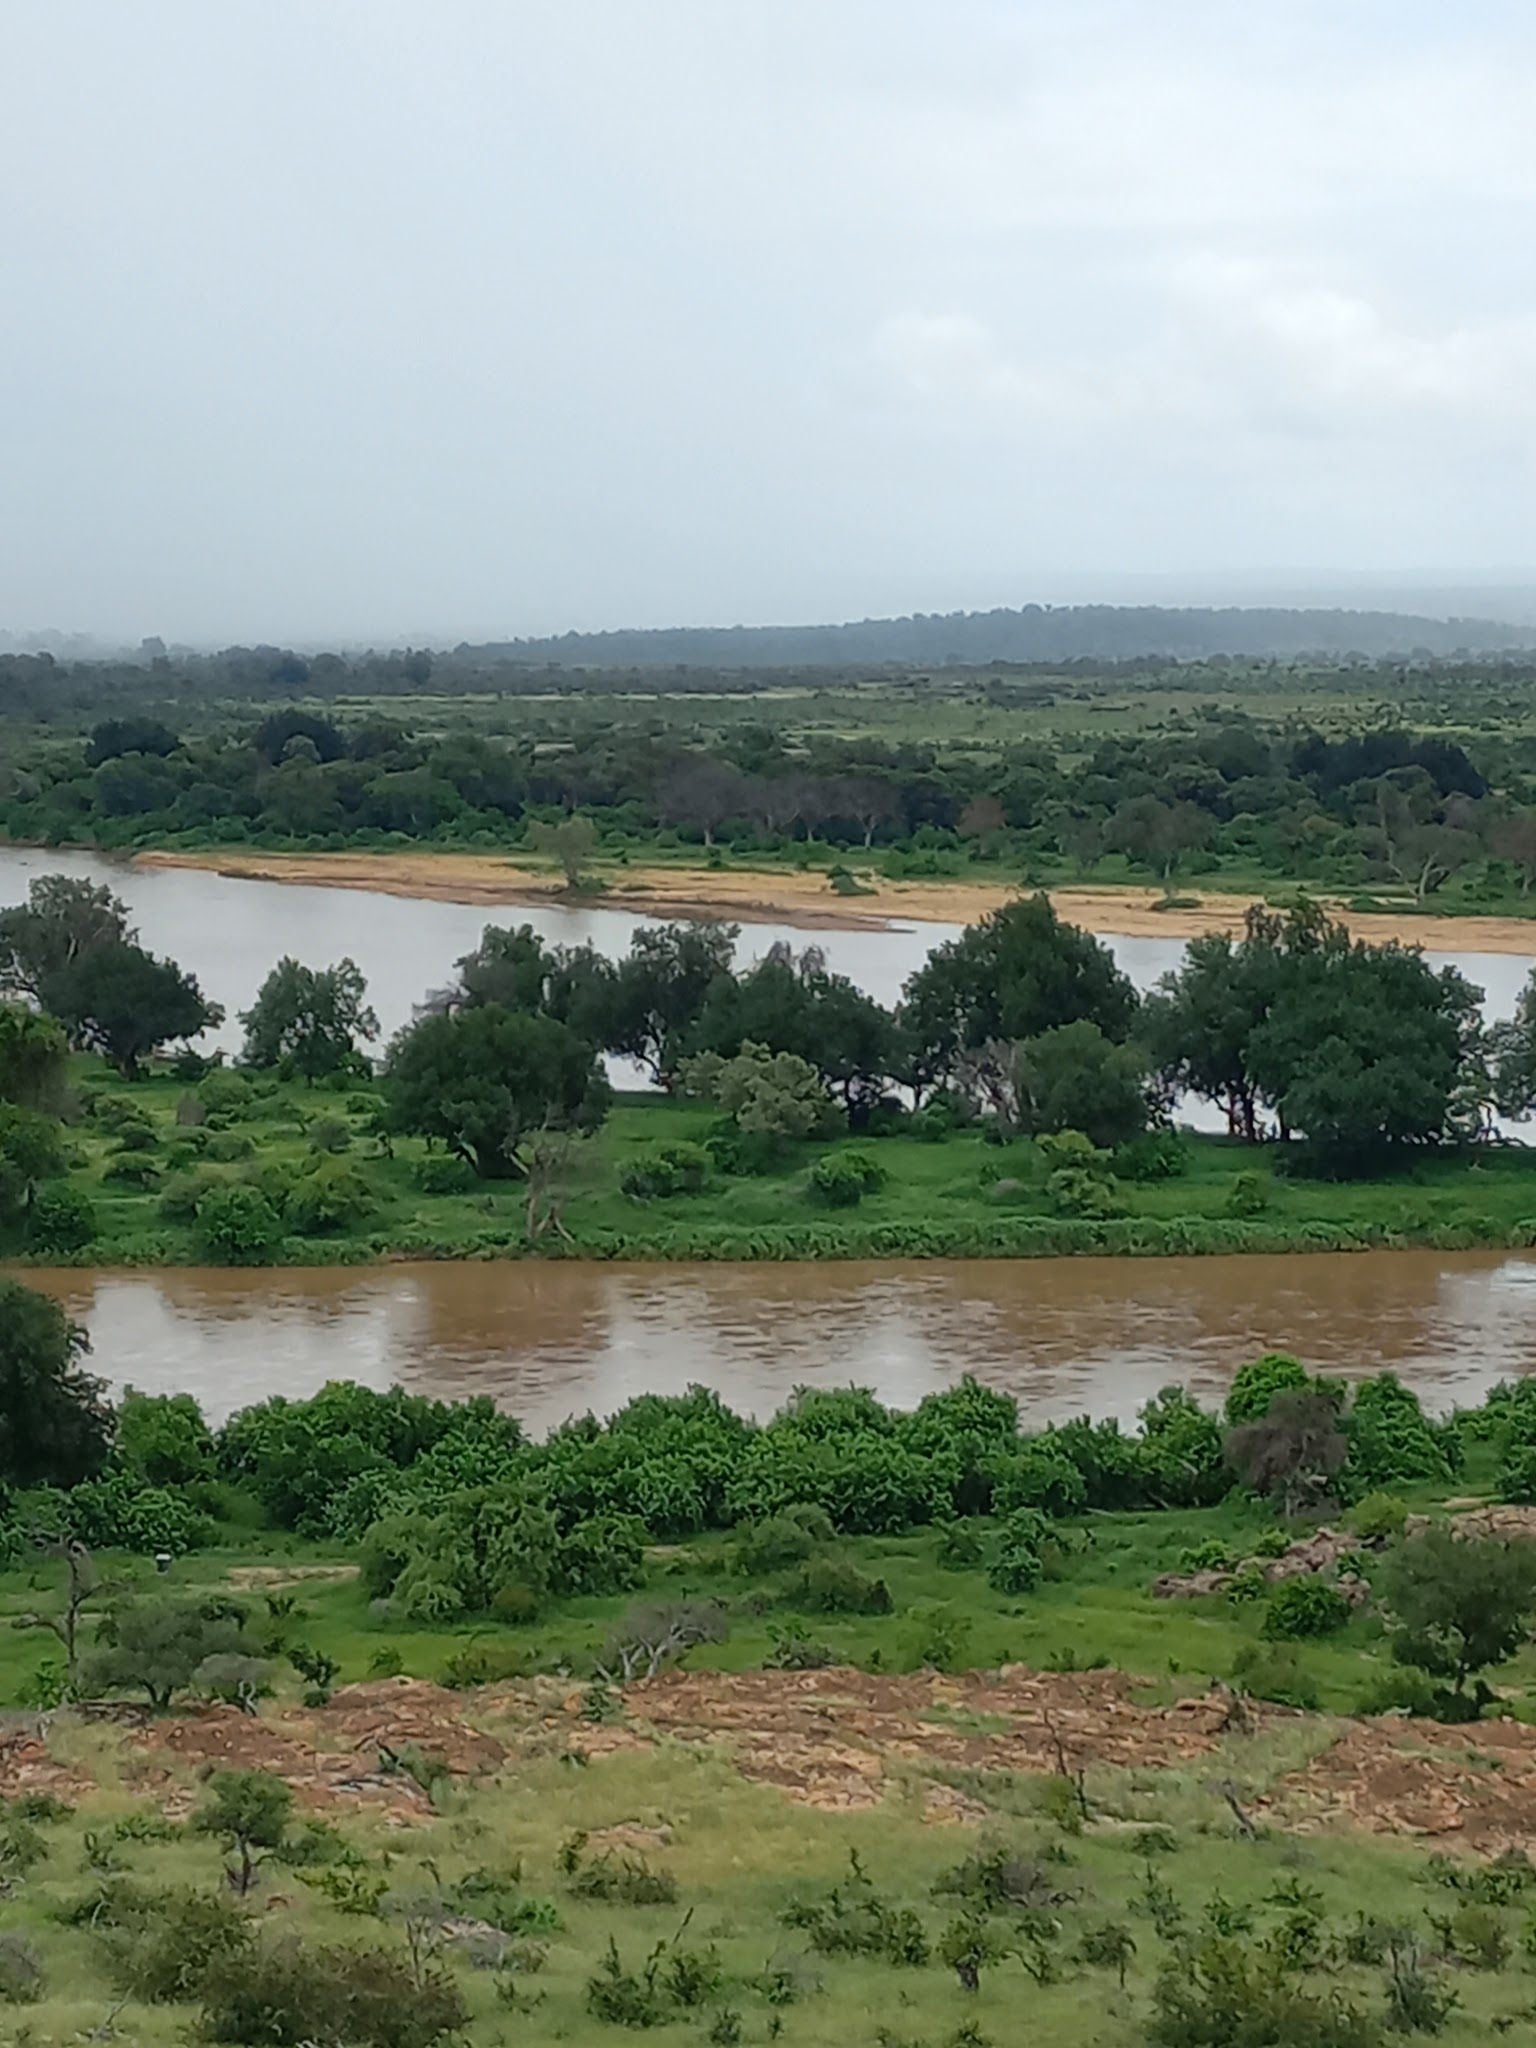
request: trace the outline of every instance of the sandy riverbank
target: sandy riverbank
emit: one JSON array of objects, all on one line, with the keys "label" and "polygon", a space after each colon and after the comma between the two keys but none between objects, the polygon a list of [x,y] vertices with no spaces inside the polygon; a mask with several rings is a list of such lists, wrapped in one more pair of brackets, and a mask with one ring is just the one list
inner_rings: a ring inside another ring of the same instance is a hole
[{"label": "sandy riverbank", "polygon": [[[589,906],[664,917],[717,917],[788,924],[803,928],[883,928],[907,922],[971,923],[1008,900],[1015,890],[996,882],[870,880],[871,894],[846,899],[831,894],[824,873],[813,872],[636,866],[606,869],[602,893],[579,900]],[[151,851],[136,856],[142,866],[199,868],[234,877],[363,890],[411,898],[506,906],[569,906],[574,900],[555,877],[502,856],[447,852],[295,854]],[[1208,932],[1236,932],[1253,897],[1236,894],[1203,894],[1196,907],[1162,910],[1155,889],[1072,887],[1049,892],[1061,916],[1104,935],[1185,939]],[[1437,951],[1536,954],[1536,919],[1487,916],[1441,917],[1425,914],[1367,914],[1338,910],[1356,936],[1377,942],[1395,939]]]}]

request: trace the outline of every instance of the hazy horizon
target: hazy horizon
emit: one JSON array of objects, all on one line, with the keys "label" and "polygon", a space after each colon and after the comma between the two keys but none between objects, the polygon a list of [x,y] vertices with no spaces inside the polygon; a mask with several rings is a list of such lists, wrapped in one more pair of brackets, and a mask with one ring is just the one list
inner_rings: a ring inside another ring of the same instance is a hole
[{"label": "hazy horizon", "polygon": [[620,628],[809,623],[1047,603],[1321,603],[1535,622],[1536,260],[1528,231],[1536,168],[1527,133],[1536,20],[1502,0],[1451,13],[1416,0],[1302,1],[1238,14],[1209,0],[1087,0],[1069,13],[1042,0],[657,0],[332,0],[139,0],[14,0],[6,15],[15,175],[0,194],[11,308],[0,358],[12,404],[0,488],[0,630],[137,643],[438,644]]}]

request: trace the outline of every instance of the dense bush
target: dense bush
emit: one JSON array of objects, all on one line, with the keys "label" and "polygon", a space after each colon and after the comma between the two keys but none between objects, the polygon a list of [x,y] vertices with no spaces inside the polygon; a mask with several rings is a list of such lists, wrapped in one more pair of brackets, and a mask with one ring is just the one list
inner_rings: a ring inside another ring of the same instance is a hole
[{"label": "dense bush", "polygon": [[300,2048],[311,2042],[344,2043],[346,2048],[431,2048],[464,2026],[470,2013],[462,1993],[446,1970],[431,1966],[415,1972],[402,1951],[306,1946],[292,1940],[268,1937],[244,1952],[224,1957],[209,1970],[200,1992],[208,2039],[240,2048]]},{"label": "dense bush", "polygon": [[1351,1610],[1348,1602],[1336,1587],[1316,1575],[1301,1575],[1281,1581],[1274,1587],[1265,1604],[1261,1631],[1268,1640],[1278,1641],[1312,1638],[1336,1632],[1348,1622]]},{"label": "dense bush", "polygon": [[791,1605],[809,1612],[831,1614],[877,1615],[891,1613],[893,1604],[889,1588],[884,1580],[864,1573],[848,1559],[822,1556],[809,1563],[793,1584],[787,1596]]},{"label": "dense bush", "polygon": [[1005,1519],[998,1530],[988,1573],[989,1584],[1006,1594],[1017,1595],[1030,1591],[1037,1585],[1044,1571],[1046,1547],[1050,1537],[1050,1526],[1045,1517],[1032,1507],[1017,1507]]},{"label": "dense bush", "polygon": [[653,1148],[625,1162],[619,1173],[620,1192],[638,1199],[663,1199],[700,1193],[706,1183],[711,1162],[709,1153],[700,1145],[680,1141]]},{"label": "dense bush", "polygon": [[85,1192],[68,1184],[39,1187],[33,1198],[27,1221],[28,1246],[39,1253],[66,1256],[83,1250],[95,1240],[98,1228],[95,1206]]},{"label": "dense bush", "polygon": [[828,1207],[841,1208],[856,1206],[866,1194],[874,1192],[885,1182],[885,1172],[869,1154],[854,1148],[837,1153],[827,1154],[813,1164],[806,1180],[811,1199]]}]

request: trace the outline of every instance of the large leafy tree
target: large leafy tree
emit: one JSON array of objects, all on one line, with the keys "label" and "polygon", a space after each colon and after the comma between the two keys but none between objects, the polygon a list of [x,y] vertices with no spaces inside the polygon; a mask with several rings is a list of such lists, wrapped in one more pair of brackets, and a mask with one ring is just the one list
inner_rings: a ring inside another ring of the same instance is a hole
[{"label": "large leafy tree", "polygon": [[278,1068],[310,1081],[347,1070],[358,1063],[360,1042],[376,1038],[379,1029],[377,1015],[366,1002],[366,981],[361,971],[349,957],[325,969],[312,969],[285,955],[266,978],[251,1009],[240,1016],[246,1030],[243,1059],[253,1067]]},{"label": "large leafy tree", "polygon": [[1249,1065],[1258,1088],[1276,1103],[1283,1128],[1304,1134],[1319,1168],[1337,1176],[1370,1173],[1400,1147],[1437,1141],[1450,1133],[1464,1072],[1479,1034],[1478,992],[1453,969],[1433,969],[1417,949],[1359,944],[1321,950],[1303,961],[1249,1041]]},{"label": "large leafy tree", "polygon": [[527,924],[515,928],[486,926],[478,946],[458,961],[459,983],[451,998],[467,1008],[494,1006],[511,1011],[541,1012],[559,1020],[592,1046],[605,1045],[610,1037],[615,971],[613,964],[590,944],[571,948],[548,944]]},{"label": "large leafy tree", "polygon": [[1462,1538],[1443,1525],[1429,1527],[1406,1540],[1389,1564],[1384,1588],[1400,1630],[1393,1645],[1396,1658],[1447,1681],[1458,1698],[1472,1674],[1511,1658],[1525,1639],[1536,1604],[1536,1542]]},{"label": "large leafy tree", "polygon": [[608,1050],[632,1058],[659,1081],[674,1071],[683,1041],[704,1008],[714,986],[729,984],[738,926],[732,925],[671,924],[640,927],[613,975],[605,1040]]},{"label": "large leafy tree", "polygon": [[0,911],[0,992],[22,993],[52,1009],[44,993],[48,984],[93,951],[103,947],[127,944],[133,940],[126,907],[108,888],[57,873],[39,877],[30,884],[27,904]]},{"label": "large leafy tree", "polygon": [[89,1346],[86,1335],[51,1298],[14,1282],[0,1280],[0,1479],[23,1488],[47,1484],[69,1486],[99,1470],[111,1443],[112,1415],[104,1401],[102,1383],[82,1369],[81,1360]]},{"label": "large leafy tree", "polygon": [[993,1042],[1017,1042],[1083,1019],[1097,1024],[1109,1040],[1123,1041],[1129,1034],[1138,1005],[1135,990],[1100,940],[1059,918],[1045,895],[1033,895],[1004,906],[935,951],[905,986],[903,1012],[915,1077],[922,1084],[950,1075],[961,1056]]},{"label": "large leafy tree", "polygon": [[62,1022],[75,1043],[103,1054],[128,1079],[136,1075],[144,1058],[169,1042],[193,1038],[222,1020],[222,1007],[206,999],[196,979],[170,960],[155,957],[134,943],[115,941],[96,945],[44,980],[40,993],[45,1007]]},{"label": "large leafy tree", "polygon": [[690,1040],[692,1049],[732,1058],[748,1043],[810,1063],[851,1110],[879,1096],[898,1062],[893,1016],[847,977],[829,970],[821,949],[808,948],[797,957],[781,942],[737,978],[723,973],[714,979]]},{"label": "large leafy tree", "polygon": [[395,1129],[441,1140],[484,1178],[506,1178],[523,1173],[522,1146],[538,1128],[594,1128],[606,1111],[611,1091],[590,1043],[555,1017],[491,1005],[425,1018],[403,1031],[391,1046],[385,1072],[390,1119]]}]

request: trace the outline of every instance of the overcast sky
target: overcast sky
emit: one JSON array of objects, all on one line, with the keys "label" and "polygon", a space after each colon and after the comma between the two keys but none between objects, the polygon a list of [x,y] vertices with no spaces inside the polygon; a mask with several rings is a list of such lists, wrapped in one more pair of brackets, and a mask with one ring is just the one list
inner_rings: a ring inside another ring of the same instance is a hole
[{"label": "overcast sky", "polygon": [[1536,12],[1510,0],[699,0],[6,0],[0,15],[6,135],[0,214],[6,316],[0,330],[0,626],[219,639],[449,639],[625,624],[793,621],[1140,592],[1201,595],[1220,580],[1420,571],[1505,581],[1536,564]]}]

